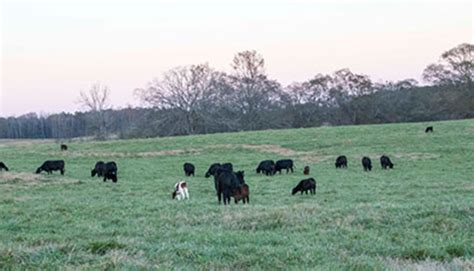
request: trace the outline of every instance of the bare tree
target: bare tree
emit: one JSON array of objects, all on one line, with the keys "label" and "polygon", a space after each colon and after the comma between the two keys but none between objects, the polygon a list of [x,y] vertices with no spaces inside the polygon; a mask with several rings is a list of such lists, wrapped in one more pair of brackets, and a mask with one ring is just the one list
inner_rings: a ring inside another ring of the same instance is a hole
[{"label": "bare tree", "polygon": [[233,100],[236,106],[240,109],[241,123],[245,129],[256,129],[263,128],[271,121],[275,121],[261,113],[269,110],[272,106],[279,102],[280,97],[282,93],[281,86],[277,81],[268,79],[265,73],[264,60],[262,56],[255,51],[244,51],[236,54],[232,62],[233,73],[230,77],[234,93]]},{"label": "bare tree", "polygon": [[161,125],[172,126],[173,128],[170,134],[193,134],[197,132],[198,127],[201,123],[206,121],[207,114],[211,109],[203,105],[213,105],[207,101],[217,98],[216,82],[220,75],[212,69],[206,64],[201,64],[184,67],[177,67],[163,74],[162,78],[152,80],[145,89],[136,89],[135,92],[145,105],[151,106],[167,112],[155,125]]},{"label": "bare tree", "polygon": [[99,82],[95,82],[91,87],[88,92],[81,91],[78,101],[79,104],[86,109],[92,112],[92,127],[95,131],[96,137],[99,139],[105,139],[107,135],[107,126],[106,111],[111,108],[109,103],[110,97],[110,90],[107,86],[103,85]]}]

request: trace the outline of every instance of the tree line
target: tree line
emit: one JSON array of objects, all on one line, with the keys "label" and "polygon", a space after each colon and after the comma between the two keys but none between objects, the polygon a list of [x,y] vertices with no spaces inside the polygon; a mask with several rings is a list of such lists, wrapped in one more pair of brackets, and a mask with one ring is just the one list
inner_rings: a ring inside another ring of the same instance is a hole
[{"label": "tree line", "polygon": [[54,114],[43,116],[32,113],[17,117],[0,118],[0,138],[57,138],[92,137],[103,139],[112,137],[127,138],[183,135],[252,130],[310,127],[325,125],[348,125],[474,118],[474,45],[465,43],[444,52],[437,63],[428,65],[423,72],[423,79],[429,84],[421,86],[414,78],[393,82],[375,83],[366,75],[355,73],[348,69],[338,70],[331,74],[317,74],[308,80],[284,86],[266,75],[264,58],[255,51],[238,52],[232,60],[230,73],[219,72],[206,64],[177,67],[150,81],[145,86],[134,91],[143,106],[134,108],[112,109],[108,101],[111,91],[105,86],[95,83],[89,91],[80,93],[79,102],[88,110],[84,112]]}]

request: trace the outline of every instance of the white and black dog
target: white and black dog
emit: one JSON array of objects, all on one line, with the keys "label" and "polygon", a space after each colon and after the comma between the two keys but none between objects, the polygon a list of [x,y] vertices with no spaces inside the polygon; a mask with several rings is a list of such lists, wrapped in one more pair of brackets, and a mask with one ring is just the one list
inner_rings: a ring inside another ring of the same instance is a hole
[{"label": "white and black dog", "polygon": [[189,198],[189,196],[187,184],[185,181],[181,181],[177,183],[176,183],[174,188],[175,188],[172,194],[172,199],[176,199],[179,200]]}]

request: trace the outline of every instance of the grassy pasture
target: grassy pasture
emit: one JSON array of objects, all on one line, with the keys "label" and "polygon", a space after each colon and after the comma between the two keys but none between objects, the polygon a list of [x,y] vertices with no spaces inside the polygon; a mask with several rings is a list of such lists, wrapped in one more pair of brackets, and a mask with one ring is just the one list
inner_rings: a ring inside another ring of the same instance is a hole
[{"label": "grassy pasture", "polygon": [[[59,152],[59,144],[52,141],[18,141],[0,140],[0,159],[10,167],[10,172],[0,172],[0,269],[226,269],[311,269],[328,270],[341,269],[364,270],[474,270],[474,120],[429,123],[436,131],[430,135],[423,132],[428,123],[311,128],[178,137],[98,142],[70,142],[68,152]],[[212,162],[233,162],[235,170],[245,170],[247,183],[251,186],[250,205],[218,206],[212,178],[204,179],[204,173]],[[255,174],[255,168],[260,160],[291,158],[296,161],[296,173],[269,177]],[[119,168],[119,180],[117,184],[90,177],[90,171],[97,160],[116,161]],[[311,174],[317,181],[317,195],[290,195],[291,190],[304,176],[302,172],[305,165],[311,166]],[[46,159],[64,159],[67,163],[65,176],[32,173]],[[191,200],[186,201],[171,201],[172,186],[182,178],[188,181]],[[185,178],[181,165],[188,161],[196,165],[197,177]],[[381,154],[390,156],[396,167],[392,170],[381,170],[379,160]],[[335,170],[334,159],[341,154],[348,156],[349,169]],[[363,172],[360,160],[363,155],[371,157],[374,168],[371,173]]]}]

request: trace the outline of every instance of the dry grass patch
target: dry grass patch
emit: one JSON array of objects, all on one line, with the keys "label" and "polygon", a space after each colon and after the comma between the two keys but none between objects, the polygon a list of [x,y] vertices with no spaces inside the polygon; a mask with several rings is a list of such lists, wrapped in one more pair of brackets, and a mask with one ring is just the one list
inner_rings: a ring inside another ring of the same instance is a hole
[{"label": "dry grass patch", "polygon": [[4,172],[0,174],[0,185],[14,185],[18,184],[27,185],[37,185],[48,184],[53,182],[56,183],[81,183],[81,181],[79,180],[61,176],[60,178],[56,178],[52,179],[45,175],[40,174],[28,173],[20,172],[22,173],[12,172]]},{"label": "dry grass patch", "polygon": [[396,153],[395,152],[394,157],[399,158],[406,158],[410,160],[427,159],[436,159],[440,158],[440,154],[428,153],[412,152],[414,153]]},{"label": "dry grass patch", "polygon": [[179,155],[195,154],[199,154],[201,150],[199,149],[178,149],[176,150],[169,150],[146,152],[66,152],[49,152],[50,155],[55,156],[65,156],[78,158],[81,157],[91,157],[95,158],[108,157],[133,158],[142,158],[162,156]]}]

